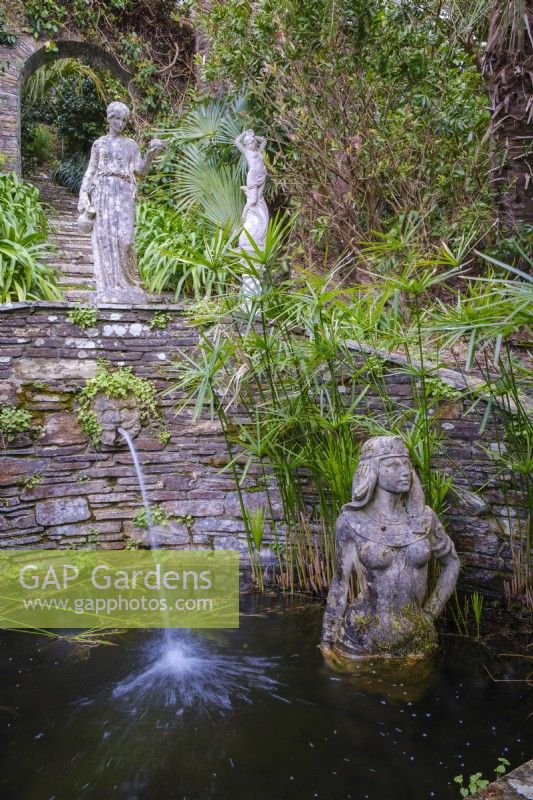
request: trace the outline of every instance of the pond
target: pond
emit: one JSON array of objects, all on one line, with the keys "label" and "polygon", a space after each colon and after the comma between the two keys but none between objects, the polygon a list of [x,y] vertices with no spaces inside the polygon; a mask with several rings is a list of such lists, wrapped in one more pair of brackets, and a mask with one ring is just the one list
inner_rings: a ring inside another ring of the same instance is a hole
[{"label": "pond", "polygon": [[[453,776],[480,771],[490,778],[499,756],[506,756],[513,767],[531,757],[532,719],[527,720],[531,689],[516,681],[519,659],[495,660],[484,646],[456,637],[444,637],[437,657],[400,669],[391,664],[342,672],[326,664],[317,648],[323,607],[301,600],[244,597],[240,629],[204,633],[140,631],[118,634],[111,645],[88,649],[59,640],[11,632],[2,633],[0,708],[1,747],[3,758],[0,788],[1,800],[85,800],[119,798],[126,800],[262,800],[301,799],[405,800],[459,798]],[[486,668],[494,675],[507,680],[495,683]]]}]

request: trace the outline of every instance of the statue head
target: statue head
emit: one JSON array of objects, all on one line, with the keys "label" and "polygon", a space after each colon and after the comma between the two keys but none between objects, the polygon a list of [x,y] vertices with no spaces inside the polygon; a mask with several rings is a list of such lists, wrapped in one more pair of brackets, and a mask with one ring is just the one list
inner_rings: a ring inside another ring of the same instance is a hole
[{"label": "statue head", "polygon": [[257,141],[253,130],[251,129],[246,130],[243,138],[243,142],[245,146],[249,149],[255,150],[257,147]]},{"label": "statue head", "polygon": [[118,134],[122,132],[128,121],[130,114],[129,108],[123,103],[118,101],[114,101],[107,106],[107,117],[110,133]]},{"label": "statue head", "polygon": [[411,464],[408,451],[399,436],[376,436],[366,441],[363,445],[358,466],[352,484],[352,506],[363,508],[372,500],[377,486],[390,493],[404,495],[407,509],[410,514],[421,514],[425,506],[423,491],[419,479]]}]

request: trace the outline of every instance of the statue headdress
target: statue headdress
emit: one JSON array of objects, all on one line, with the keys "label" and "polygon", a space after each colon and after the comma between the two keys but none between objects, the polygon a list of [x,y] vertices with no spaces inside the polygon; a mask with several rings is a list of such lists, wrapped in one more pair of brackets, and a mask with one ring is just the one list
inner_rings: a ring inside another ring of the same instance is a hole
[{"label": "statue headdress", "polygon": [[[396,457],[409,458],[409,453],[400,436],[377,436],[371,438],[364,443],[361,450],[360,459],[352,483],[352,501],[349,505],[353,508],[364,508],[372,498],[378,481],[379,465],[380,461],[387,458]],[[419,517],[424,514],[425,506],[424,494],[419,478],[412,467],[411,487],[407,495],[406,506],[409,517]]]}]

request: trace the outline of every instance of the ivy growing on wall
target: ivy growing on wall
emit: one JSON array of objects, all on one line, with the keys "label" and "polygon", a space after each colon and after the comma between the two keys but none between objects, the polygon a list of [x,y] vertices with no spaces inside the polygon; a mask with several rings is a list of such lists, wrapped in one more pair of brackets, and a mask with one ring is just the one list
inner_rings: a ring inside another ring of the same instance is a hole
[{"label": "ivy growing on wall", "polygon": [[150,380],[136,376],[130,367],[126,367],[113,370],[106,364],[102,362],[98,367],[96,375],[88,380],[78,396],[78,411],[77,416],[81,427],[95,446],[99,444],[102,431],[92,407],[93,400],[100,394],[110,398],[124,398],[133,394],[138,401],[141,421],[146,422],[159,416],[158,407],[156,398],[157,392],[156,388]]},{"label": "ivy growing on wall", "polygon": [[70,310],[67,316],[69,321],[83,329],[83,330],[93,328],[96,326],[97,321],[98,311],[96,307],[86,306],[82,306],[81,305]]},{"label": "ivy growing on wall", "polygon": [[11,405],[5,405],[0,408],[0,436],[4,446],[14,440],[16,437],[29,431],[32,421],[32,417],[31,413],[24,409]]},{"label": "ivy growing on wall", "polygon": [[8,22],[6,14],[4,10],[0,8],[0,45],[9,46],[13,46],[16,41],[16,35],[11,29]]}]

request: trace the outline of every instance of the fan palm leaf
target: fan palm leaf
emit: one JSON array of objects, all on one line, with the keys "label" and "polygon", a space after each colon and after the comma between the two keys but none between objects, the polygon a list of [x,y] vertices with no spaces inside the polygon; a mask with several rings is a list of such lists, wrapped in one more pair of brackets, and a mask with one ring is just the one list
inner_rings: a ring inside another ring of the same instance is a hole
[{"label": "fan palm leaf", "polygon": [[183,148],[180,159],[177,164],[170,190],[173,195],[177,210],[188,211],[196,207],[200,209],[206,220],[214,226],[233,230],[238,227],[243,205],[240,168],[236,165],[218,165],[213,157],[207,154],[203,147],[191,144]]}]

